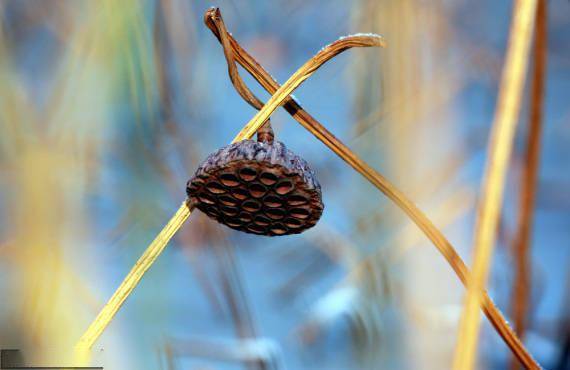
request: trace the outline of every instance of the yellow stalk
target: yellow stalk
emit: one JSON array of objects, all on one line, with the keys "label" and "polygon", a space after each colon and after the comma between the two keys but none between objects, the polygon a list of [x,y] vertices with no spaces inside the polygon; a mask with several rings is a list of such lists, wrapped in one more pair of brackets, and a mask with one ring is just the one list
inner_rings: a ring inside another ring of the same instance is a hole
[{"label": "yellow stalk", "polygon": [[[176,213],[149,246],[103,308],[76,345],[76,360],[82,364],[87,362],[89,358],[89,351],[99,337],[107,327],[122,305],[138,284],[146,272],[152,265],[165,248],[169,241],[184,223],[191,213],[190,205],[185,201]],[[275,93],[263,108],[246,124],[234,139],[232,143],[251,138],[270,116],[289,96],[299,85],[309,77],[321,66],[327,61],[352,46],[383,46],[385,41],[379,36],[372,37],[350,37],[336,42],[324,48],[294,73]]]},{"label": "yellow stalk", "polygon": [[309,77],[321,66],[327,61],[341,52],[352,46],[379,46],[384,47],[385,43],[381,36],[374,35],[372,36],[352,36],[341,39],[331,44],[324,48],[300,68],[281,86],[277,90],[267,102],[264,106],[250,121],[235,138],[233,142],[241,140],[239,135],[244,135],[247,137],[251,137],[280,105],[289,99],[289,95],[304,81]]},{"label": "yellow stalk", "polygon": [[140,281],[145,273],[152,265],[165,248],[168,242],[183,224],[191,213],[191,209],[185,201],[143,254],[101,311],[80,339],[76,346],[79,351],[83,352],[81,357],[85,356],[85,351],[90,349],[109,324],[124,302]]},{"label": "yellow stalk", "polygon": [[484,298],[483,293],[487,280],[492,256],[503,197],[504,185],[523,93],[524,81],[527,69],[529,52],[533,29],[537,0],[517,0],[514,4],[513,19],[511,25],[508,47],[497,103],[496,111],[489,143],[489,155],[482,187],[482,197],[477,218],[474,242],[475,251],[472,276],[468,279],[468,289],[460,325],[460,329],[453,367],[457,370],[473,370],[475,363],[480,325],[479,305]]}]

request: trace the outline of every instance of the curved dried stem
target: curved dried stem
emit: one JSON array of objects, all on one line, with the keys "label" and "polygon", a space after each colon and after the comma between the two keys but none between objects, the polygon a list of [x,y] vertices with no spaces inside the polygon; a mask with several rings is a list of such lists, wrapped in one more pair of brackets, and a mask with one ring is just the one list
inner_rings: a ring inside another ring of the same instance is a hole
[{"label": "curved dried stem", "polygon": [[507,51],[497,102],[496,110],[488,147],[489,154],[482,186],[482,197],[477,216],[474,241],[474,251],[473,274],[468,283],[468,288],[460,326],[460,330],[454,360],[454,370],[471,370],[475,365],[480,326],[478,307],[484,298],[483,293],[487,280],[491,262],[501,210],[505,181],[523,94],[524,84],[535,17],[537,0],[527,0],[525,1],[515,1]]},{"label": "curved dried stem", "polygon": [[[85,362],[89,350],[108,326],[125,301],[164,249],[169,241],[179,229],[190,215],[192,206],[185,202],[175,214],[143,254],[81,338],[76,346],[78,360]],[[325,47],[292,75],[282,87],[278,89],[269,101],[242,129],[233,140],[232,143],[251,138],[269,118],[274,111],[289,95],[296,88],[326,62],[342,52],[354,46],[383,46],[384,42],[380,36],[356,36],[337,41]]]},{"label": "curved dried stem", "polygon": [[[385,43],[381,37],[377,35],[369,35],[365,36],[349,36],[338,40],[328,45],[322,49],[293,74],[287,81],[274,92],[272,96],[263,107],[246,125],[243,130],[248,137],[255,133],[277,108],[291,99],[289,95],[318,69],[325,63],[337,55],[353,47],[360,47],[385,46]],[[238,136],[234,140],[238,141]]]},{"label": "curved dried stem", "polygon": [[[464,262],[447,239],[419,209],[400,191],[362,160],[331,133],[320,123],[301,107],[299,103],[289,96],[285,98],[284,108],[304,127],[358,172],[402,209],[433,243],[453,269],[464,285],[471,274]],[[529,369],[541,369],[539,366],[507,323],[504,317],[485,291],[480,306],[496,330],[523,365]],[[275,94],[281,87],[272,77],[251,55],[246,52],[232,36],[228,34],[229,43],[236,61],[271,94]],[[206,12],[205,23],[220,41],[220,31],[212,17],[215,9]],[[374,46],[376,45],[352,43],[351,46]]]},{"label": "curved dried stem", "polygon": [[243,99],[256,109],[259,110],[264,106],[263,102],[253,94],[253,92],[247,87],[238,71],[233,50],[230,43],[230,36],[221,15],[219,8],[211,8],[205,14],[204,19],[206,23],[211,22],[213,23],[218,31],[217,35],[219,40],[223,47],[224,56],[225,56],[228,68],[228,72],[230,79],[236,90]]}]

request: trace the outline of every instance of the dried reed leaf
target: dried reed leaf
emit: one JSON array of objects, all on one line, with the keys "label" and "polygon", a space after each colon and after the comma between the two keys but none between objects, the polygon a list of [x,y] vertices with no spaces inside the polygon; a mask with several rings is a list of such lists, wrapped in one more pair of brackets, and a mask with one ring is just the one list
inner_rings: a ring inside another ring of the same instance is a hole
[{"label": "dried reed leaf", "polygon": [[[474,244],[475,252],[472,275],[468,281],[468,289],[461,321],[459,336],[454,359],[454,370],[470,370],[474,368],[480,327],[479,308],[480,302],[485,300],[484,292],[493,251],[502,203],[504,185],[523,93],[525,76],[528,63],[528,58],[534,23],[537,0],[515,1],[508,46],[497,103],[496,111],[488,147],[489,155],[482,187],[482,197],[477,217]],[[540,368],[535,362],[522,362],[529,368]]]}]

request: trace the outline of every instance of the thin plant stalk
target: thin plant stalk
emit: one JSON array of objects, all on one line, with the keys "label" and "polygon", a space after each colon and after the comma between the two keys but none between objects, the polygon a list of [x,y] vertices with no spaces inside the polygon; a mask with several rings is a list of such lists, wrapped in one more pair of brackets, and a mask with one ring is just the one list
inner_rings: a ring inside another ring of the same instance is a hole
[{"label": "thin plant stalk", "polygon": [[488,278],[502,203],[505,180],[520,110],[536,11],[537,0],[516,0],[514,4],[513,17],[510,30],[507,52],[499,90],[496,110],[488,147],[489,154],[482,186],[482,196],[475,225],[473,275],[468,281],[468,288],[461,320],[458,340],[455,353],[453,366],[455,370],[472,370],[475,365],[480,326],[479,307],[484,298],[484,290]]},{"label": "thin plant stalk", "polygon": [[[525,337],[529,304],[530,278],[529,249],[530,249],[536,192],[540,150],[541,144],[545,83],[547,52],[547,5],[545,0],[538,0],[535,24],[535,37],[533,55],[533,80],[531,89],[529,121],[524,167],[522,172],[519,204],[520,204],[517,232],[514,242],[513,249],[515,265],[514,293],[512,299],[512,313],[515,330],[521,339]],[[517,361],[513,361],[510,367],[514,370],[520,369]]]},{"label": "thin plant stalk", "polygon": [[185,201],[145,251],[109,300],[82,336],[76,346],[78,361],[83,363],[87,360],[89,356],[88,352],[109,324],[127,298],[138,284],[146,272],[152,265],[165,248],[169,241],[184,223],[191,214],[191,208],[187,201]]},{"label": "thin plant stalk", "polygon": [[[421,211],[400,191],[362,160],[306,111],[302,108],[298,102],[290,97],[284,102],[284,107],[301,125],[383,193],[408,215],[412,220],[430,240],[450,265],[463,284],[466,284],[470,273],[466,265],[449,241],[445,237]],[[481,307],[493,326],[514,354],[527,369],[541,369],[540,365],[536,362],[509,325],[504,317],[487,293],[483,291],[482,296]],[[272,77],[232,36],[228,34],[228,39],[233,51],[235,59],[254,79],[272,95],[281,87]],[[206,13],[205,20],[206,24],[220,41],[220,31],[213,16],[213,9],[210,15]]]},{"label": "thin plant stalk", "polygon": [[[88,352],[103,332],[108,326],[127,298],[138,284],[146,272],[152,265],[165,248],[168,242],[180,228],[190,215],[192,207],[186,200],[143,254],[92,323],[76,345],[77,354],[76,359],[82,363],[88,360]],[[353,47],[384,46],[384,40],[379,36],[354,36],[344,38],[326,46],[294,73],[275,93],[267,103],[242,129],[231,142],[233,143],[250,138],[257,132],[270,116],[296,88],[316,71],[323,64],[337,55]]]},{"label": "thin plant stalk", "polygon": [[286,101],[290,99],[289,95],[308,78],[321,66],[327,61],[342,52],[352,47],[364,47],[379,46],[384,47],[385,43],[379,35],[372,36],[351,36],[338,40],[322,49],[293,74],[284,84],[277,89],[263,107],[246,125],[233,141],[240,141],[240,134],[250,138],[269,118],[272,113],[281,105]]}]

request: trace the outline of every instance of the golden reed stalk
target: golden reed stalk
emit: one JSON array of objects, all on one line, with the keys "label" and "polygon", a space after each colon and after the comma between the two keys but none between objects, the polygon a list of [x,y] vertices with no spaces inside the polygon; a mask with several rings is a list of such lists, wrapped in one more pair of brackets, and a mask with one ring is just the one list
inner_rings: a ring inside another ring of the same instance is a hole
[{"label": "golden reed stalk", "polygon": [[165,248],[168,242],[180,228],[191,214],[191,209],[188,203],[185,201],[145,251],[128,274],[80,339],[76,346],[76,359],[84,365],[89,356],[89,350],[107,327],[122,305],[138,284],[146,272],[152,265]]},{"label": "golden reed stalk", "polygon": [[468,288],[461,320],[458,340],[453,365],[454,370],[472,370],[475,365],[480,326],[479,305],[484,298],[483,293],[488,277],[502,203],[505,180],[521,104],[537,5],[537,0],[517,0],[514,4],[513,17],[510,30],[508,47],[499,90],[496,111],[488,146],[488,159],[482,187],[482,196],[477,217],[474,241],[474,252],[473,273],[468,282]]}]

